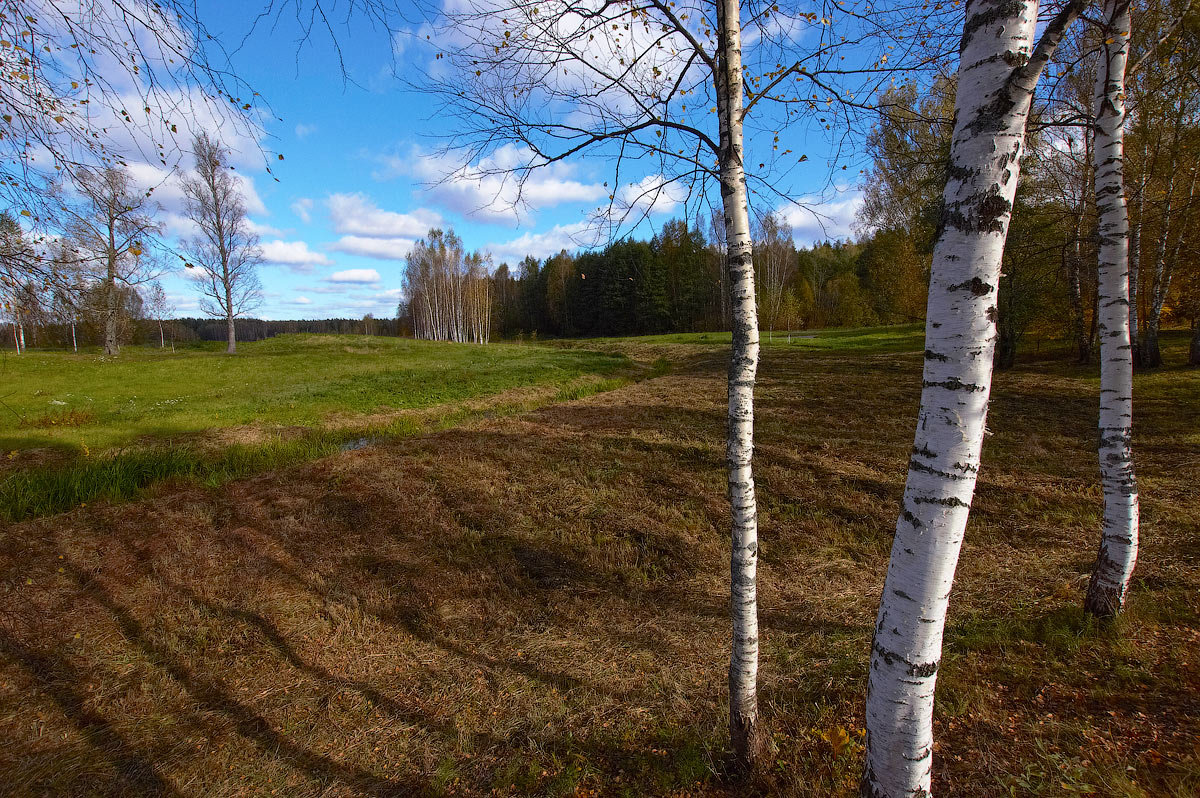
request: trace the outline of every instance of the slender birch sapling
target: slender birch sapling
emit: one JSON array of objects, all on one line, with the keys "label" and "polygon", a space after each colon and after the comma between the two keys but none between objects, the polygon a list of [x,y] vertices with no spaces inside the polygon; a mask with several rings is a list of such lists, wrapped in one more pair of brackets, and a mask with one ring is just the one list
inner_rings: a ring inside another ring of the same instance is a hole
[{"label": "slender birch sapling", "polygon": [[1087,592],[1084,609],[1095,615],[1108,618],[1121,612],[1136,560],[1138,545],[1138,495],[1131,447],[1133,355],[1130,334],[1129,271],[1128,243],[1129,225],[1123,178],[1123,138],[1125,119],[1125,76],[1131,20],[1130,0],[1106,0],[1104,5],[1103,62],[1097,72],[1094,157],[1096,201],[1099,220],[1099,330],[1101,373],[1099,425],[1099,454],[1104,500],[1104,515],[1100,549]]}]

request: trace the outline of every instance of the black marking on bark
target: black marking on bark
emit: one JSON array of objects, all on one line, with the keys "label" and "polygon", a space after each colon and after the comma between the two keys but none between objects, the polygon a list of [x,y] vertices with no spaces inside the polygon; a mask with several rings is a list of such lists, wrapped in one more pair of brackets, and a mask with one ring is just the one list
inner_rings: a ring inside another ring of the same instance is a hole
[{"label": "black marking on bark", "polygon": [[872,647],[875,653],[890,666],[898,662],[905,665],[907,675],[922,678],[927,678],[934,675],[938,669],[939,661],[920,663],[912,663],[899,654],[886,649],[875,640]]},{"label": "black marking on bark", "polygon": [[970,505],[956,497],[936,498],[916,497],[912,500],[917,503],[926,504],[936,504],[948,507],[961,507],[969,509]]},{"label": "black marking on bark", "polygon": [[966,475],[952,473],[940,470],[924,464],[914,459],[910,459],[909,468],[912,470],[941,477],[946,479],[955,481],[967,479]]},{"label": "black marking on bark", "polygon": [[903,507],[901,513],[902,518],[912,526],[914,530],[919,530],[923,525],[921,521],[906,507]]},{"label": "black marking on bark", "polygon": [[968,383],[964,383],[957,377],[952,377],[943,381],[923,381],[923,387],[938,387],[953,391],[982,392],[986,389],[982,386]]},{"label": "black marking on bark", "polygon": [[927,348],[924,353],[925,360],[935,360],[941,362],[945,362],[949,360],[949,356],[935,352]]}]

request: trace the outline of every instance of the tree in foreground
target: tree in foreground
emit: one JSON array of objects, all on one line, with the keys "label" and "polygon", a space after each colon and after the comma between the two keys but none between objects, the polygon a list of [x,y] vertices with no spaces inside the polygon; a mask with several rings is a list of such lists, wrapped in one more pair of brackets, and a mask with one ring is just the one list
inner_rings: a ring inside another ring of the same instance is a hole
[{"label": "tree in foreground", "polygon": [[[539,173],[569,187],[567,160],[583,153],[611,164],[606,201],[595,217],[602,230],[628,229],[663,207],[684,204],[687,218],[706,205],[718,211],[729,288],[732,341],[728,377],[727,468],[731,516],[731,595],[732,639],[729,675],[731,740],[738,769],[751,770],[762,748],[757,705],[758,640],[756,574],[758,554],[757,509],[752,471],[755,384],[760,350],[749,208],[751,187],[778,203],[778,177],[809,157],[781,145],[777,132],[803,118],[823,132],[856,96],[871,97],[887,79],[887,46],[894,62],[917,47],[916,39],[888,28],[877,14],[838,3],[807,4],[719,0],[595,2],[588,0],[470,0],[434,9],[431,38],[437,58],[420,85],[444,103],[438,112],[458,129],[450,145],[466,163],[446,177],[487,183],[512,204],[537,203],[545,189],[528,179]],[[870,47],[878,53],[842,61],[843,51]],[[747,146],[745,127],[764,133]]]},{"label": "tree in foreground", "polygon": [[1131,445],[1133,398],[1133,353],[1130,333],[1129,222],[1124,183],[1125,78],[1131,27],[1130,0],[1105,0],[1104,13],[1102,62],[1097,69],[1094,119],[1095,135],[1094,158],[1096,203],[1099,220],[1099,333],[1101,374],[1099,424],[1099,453],[1104,499],[1102,536],[1097,560],[1088,588],[1084,609],[1103,618],[1121,612],[1138,551],[1138,497]]},{"label": "tree in foreground", "polygon": [[1066,29],[1083,8],[1083,2],[1072,0],[1054,16],[1034,46],[1038,15],[1037,0],[998,3],[993,0],[971,0],[966,4],[955,105],[955,115],[940,232],[935,241],[928,303],[922,396],[913,451],[871,650],[866,714],[867,748],[862,794],[871,798],[908,798],[930,794],[933,755],[932,710],[948,601],[979,468],[997,335],[997,294],[1004,246],[1017,186],[1027,120],[1036,83]]},{"label": "tree in foreground", "polygon": [[201,309],[208,315],[225,319],[228,354],[236,353],[236,336],[235,319],[261,305],[262,293],[256,270],[262,259],[257,237],[250,229],[245,205],[236,177],[227,164],[225,154],[217,141],[202,133],[194,140],[195,174],[184,179],[182,183],[187,202],[187,213],[200,231],[185,243],[189,268],[196,268],[196,285],[201,294]]}]

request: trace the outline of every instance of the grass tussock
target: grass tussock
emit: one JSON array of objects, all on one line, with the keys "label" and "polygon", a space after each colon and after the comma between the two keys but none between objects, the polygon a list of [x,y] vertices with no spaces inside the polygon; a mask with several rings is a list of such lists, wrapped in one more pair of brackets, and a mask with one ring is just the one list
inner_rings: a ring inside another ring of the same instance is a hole
[{"label": "grass tussock", "polygon": [[[828,353],[767,347],[758,385],[756,471],[760,511],[761,712],[772,755],[754,785],[735,783],[726,768],[728,529],[724,464],[724,364],[711,352],[676,360],[670,374],[569,401],[471,416],[469,425],[455,423],[217,485],[173,484],[138,502],[77,508],[66,514],[8,525],[0,535],[0,782],[16,795],[559,796],[852,796],[861,770],[867,651],[907,464],[920,381],[920,354]],[[1099,532],[1093,372],[1040,364],[998,376],[980,482],[952,600],[936,710],[935,793],[940,796],[1194,796],[1200,788],[1200,568],[1200,490],[1193,449],[1179,442],[1192,432],[1200,373],[1180,370],[1138,376],[1137,447],[1146,534],[1128,610],[1118,624],[1096,625],[1078,611]]]}]

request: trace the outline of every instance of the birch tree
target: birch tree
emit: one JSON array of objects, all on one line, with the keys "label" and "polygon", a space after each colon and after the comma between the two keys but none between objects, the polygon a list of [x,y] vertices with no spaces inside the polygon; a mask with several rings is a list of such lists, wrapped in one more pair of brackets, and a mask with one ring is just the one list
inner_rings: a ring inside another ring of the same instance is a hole
[{"label": "birch tree", "polygon": [[157,208],[144,193],[135,189],[128,172],[124,168],[110,166],[98,169],[82,167],[76,171],[76,189],[83,199],[82,206],[63,205],[69,216],[67,231],[78,264],[88,271],[100,288],[104,354],[111,356],[119,353],[118,323],[122,302],[120,287],[132,288],[157,277],[157,265],[148,253],[162,229],[152,216]]},{"label": "birch tree", "polygon": [[[688,219],[703,206],[717,210],[728,278],[732,342],[728,375],[727,468],[731,521],[731,650],[729,676],[731,742],[739,768],[752,769],[761,749],[757,702],[758,644],[756,570],[759,547],[753,472],[753,396],[758,365],[759,339],[749,207],[752,190],[774,203],[783,201],[776,178],[815,153],[795,152],[779,140],[779,130],[804,119],[823,135],[889,79],[892,65],[917,49],[920,37],[887,24],[886,14],[837,2],[811,4],[724,0],[622,0],[466,0],[433,10],[430,40],[437,53],[427,74],[417,84],[441,100],[437,112],[457,127],[449,145],[459,165],[446,171],[445,180],[493,186],[496,197],[522,209],[536,198],[537,175],[551,174],[581,154],[609,163],[608,200],[592,219],[611,239],[619,229],[629,229],[664,204],[684,204]],[[833,141],[829,169],[843,168]],[[759,130],[763,136],[747,144],[745,130]],[[814,134],[806,144],[829,145]],[[858,55],[847,63],[842,55],[854,49]]]},{"label": "birch tree", "polygon": [[1068,25],[1079,15],[1084,3],[1073,0],[1059,10],[1034,44],[1039,9],[1036,0],[969,0],[966,4],[959,58],[955,113],[940,232],[935,241],[928,304],[922,393],[915,440],[871,650],[866,714],[867,748],[862,794],[871,798],[904,798],[930,795],[933,751],[932,712],[947,606],[980,464],[997,331],[997,294],[1000,266],[1019,175],[1026,125],[1035,86]]},{"label": "birch tree", "polygon": [[487,257],[478,253],[466,253],[458,236],[451,230],[434,229],[415,243],[406,259],[403,286],[415,337],[430,340],[485,343],[490,339],[491,307],[490,277]]},{"label": "birch tree", "polygon": [[755,226],[755,242],[758,264],[756,280],[758,291],[759,318],[764,322],[771,337],[785,307],[798,264],[790,227],[774,213],[761,214]]},{"label": "birch tree", "polygon": [[1104,0],[1103,59],[1096,76],[1094,165],[1097,209],[1099,217],[1099,331],[1101,371],[1099,426],[1099,453],[1104,499],[1104,515],[1100,550],[1087,592],[1085,610],[1105,618],[1121,612],[1138,553],[1138,495],[1131,447],[1133,399],[1133,355],[1130,337],[1129,264],[1129,224],[1124,185],[1125,80],[1131,23],[1130,0]]},{"label": "birch tree", "polygon": [[26,288],[31,278],[29,267],[32,257],[32,248],[24,231],[14,215],[5,210],[0,216],[0,309],[8,318],[12,325],[14,350],[19,355],[24,349],[24,328]]},{"label": "birch tree", "polygon": [[[221,124],[228,132],[258,139],[256,108],[263,99],[235,74],[218,39],[209,33],[193,1],[179,0],[5,0],[0,3],[0,116],[5,121],[0,142],[0,196],[38,231],[39,236],[52,237],[60,221],[58,199],[46,187],[61,180],[74,181],[90,170],[123,164],[129,157],[168,167],[180,153],[179,132],[198,118]],[[38,261],[39,269],[50,270],[49,261]]]},{"label": "birch tree", "polygon": [[195,173],[181,182],[187,201],[187,213],[200,231],[184,244],[188,256],[187,267],[197,269],[196,285],[201,294],[201,309],[209,315],[224,319],[226,324],[227,354],[236,353],[236,318],[260,306],[263,292],[255,270],[263,260],[257,237],[251,230],[239,184],[227,163],[225,153],[217,141],[202,133],[194,139]]}]

